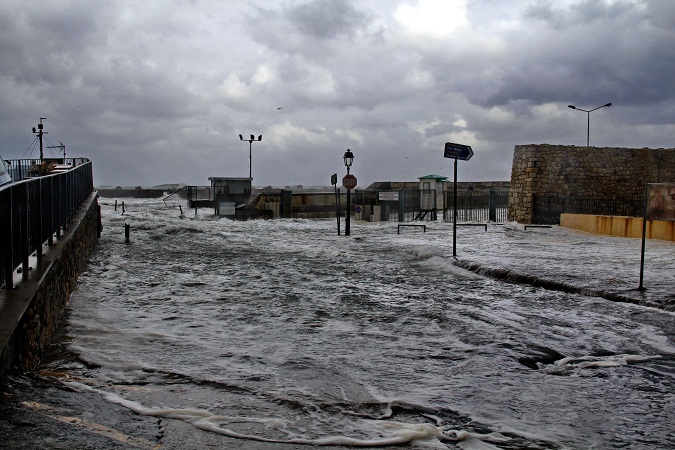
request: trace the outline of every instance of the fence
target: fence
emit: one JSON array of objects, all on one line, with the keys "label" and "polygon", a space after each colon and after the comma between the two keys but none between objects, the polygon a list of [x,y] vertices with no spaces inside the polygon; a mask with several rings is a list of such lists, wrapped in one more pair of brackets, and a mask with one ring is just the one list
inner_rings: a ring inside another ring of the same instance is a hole
[{"label": "fence", "polygon": [[570,196],[563,196],[548,194],[534,194],[533,199],[533,224],[560,224],[560,215],[564,213],[604,215],[614,216],[642,217],[644,213],[644,195],[618,196],[596,195]]},{"label": "fence", "polygon": [[[509,190],[491,190],[489,191],[462,191],[457,193],[457,221],[468,222],[483,222],[487,221],[498,222],[505,222],[507,219]],[[446,194],[446,208],[444,212],[444,220],[452,222],[454,214],[454,195],[451,191]]]},{"label": "fence", "polygon": [[67,229],[67,223],[82,201],[93,191],[93,177],[91,161],[83,158],[63,160],[63,164],[72,164],[72,168],[56,174],[29,178],[36,164],[34,160],[11,160],[9,166],[14,182],[0,188],[0,285],[8,289],[13,288],[13,273],[21,264],[27,269],[29,256],[37,250],[40,257],[43,243],[53,240],[55,234],[60,237],[61,228]]},{"label": "fence", "polygon": [[[411,189],[395,191],[356,191],[354,204],[365,206],[380,206],[380,220],[407,222],[415,220],[434,220],[434,214],[424,214],[425,211],[435,210],[442,214],[442,219],[451,222],[454,218],[454,193],[446,191],[441,193],[425,190]],[[488,191],[458,191],[457,196],[457,221],[483,221],[503,222],[507,220],[508,200],[508,190],[492,190]],[[394,193],[396,200],[380,200],[382,192]]]}]

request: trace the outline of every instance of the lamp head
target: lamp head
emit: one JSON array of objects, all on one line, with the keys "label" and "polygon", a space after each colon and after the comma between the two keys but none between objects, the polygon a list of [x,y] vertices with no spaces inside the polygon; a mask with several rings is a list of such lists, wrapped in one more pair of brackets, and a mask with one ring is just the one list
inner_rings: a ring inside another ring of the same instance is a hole
[{"label": "lamp head", "polygon": [[345,165],[347,168],[351,167],[353,162],[354,156],[350,149],[348,149],[344,154],[343,158],[344,160]]},{"label": "lamp head", "polygon": [[255,140],[255,138],[253,134],[250,135],[250,139],[251,141]]},{"label": "lamp head", "polygon": [[242,140],[244,140],[242,134],[239,134],[240,140],[244,141]]},{"label": "lamp head", "polygon": [[258,141],[261,141],[262,139],[262,135],[259,135],[258,137]]},{"label": "lamp head", "polygon": [[568,108],[574,109],[578,109],[573,105],[568,105]]},{"label": "lamp head", "polygon": [[604,105],[602,106],[604,107],[611,107],[612,105],[612,103],[608,103]]}]

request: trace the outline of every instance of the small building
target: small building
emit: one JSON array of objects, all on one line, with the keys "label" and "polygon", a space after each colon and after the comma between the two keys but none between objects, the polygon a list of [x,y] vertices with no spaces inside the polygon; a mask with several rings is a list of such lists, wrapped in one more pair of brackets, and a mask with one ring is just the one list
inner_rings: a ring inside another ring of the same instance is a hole
[{"label": "small building", "polygon": [[252,178],[222,177],[209,177],[211,184],[211,195],[214,200],[215,214],[219,216],[235,217],[235,208],[240,205],[248,203],[251,197],[252,187]]},{"label": "small building", "polygon": [[424,218],[427,213],[431,212],[433,221],[437,218],[437,212],[440,208],[441,212],[445,209],[444,198],[445,183],[447,182],[447,177],[431,174],[419,178],[420,202],[420,213],[417,218]]}]

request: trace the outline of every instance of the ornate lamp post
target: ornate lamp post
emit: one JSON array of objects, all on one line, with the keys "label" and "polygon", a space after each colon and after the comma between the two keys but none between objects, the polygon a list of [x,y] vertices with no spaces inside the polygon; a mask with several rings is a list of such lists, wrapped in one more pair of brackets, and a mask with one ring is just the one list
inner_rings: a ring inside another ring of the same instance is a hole
[{"label": "ornate lamp post", "polygon": [[[345,231],[345,236],[349,236],[350,234],[350,190],[351,189],[347,188],[346,216]],[[348,176],[353,162],[354,156],[349,149],[344,153],[343,157],[345,165],[347,169],[347,174]]]},{"label": "ornate lamp post", "polygon": [[607,104],[600,106],[590,110],[586,110],[579,108],[578,108],[573,105],[568,105],[569,108],[587,113],[587,147],[589,147],[590,125],[590,112],[591,112],[604,107],[608,107],[612,106],[612,103],[607,103]]},{"label": "ornate lamp post", "polygon": [[242,135],[240,134],[239,133],[240,140],[243,141],[248,141],[249,143],[249,178],[251,181],[251,185],[252,183],[252,142],[257,141],[261,141],[262,139],[262,135],[259,135],[257,140],[253,134],[250,135],[250,139],[244,139]]}]

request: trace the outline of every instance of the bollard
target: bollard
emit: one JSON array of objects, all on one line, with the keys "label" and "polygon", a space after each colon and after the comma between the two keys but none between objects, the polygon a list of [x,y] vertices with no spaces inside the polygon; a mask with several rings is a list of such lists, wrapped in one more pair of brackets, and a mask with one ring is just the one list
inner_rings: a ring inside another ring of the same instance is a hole
[{"label": "bollard", "polygon": [[180,204],[179,206],[181,217],[183,214],[182,207]]},{"label": "bollard", "polygon": [[130,225],[126,223],[125,224],[125,243],[129,243],[130,241]]},{"label": "bollard", "polygon": [[123,200],[122,203],[122,216],[125,212],[125,204]]},{"label": "bollard", "polygon": [[115,202],[114,210],[117,211],[118,202],[116,199]]}]

